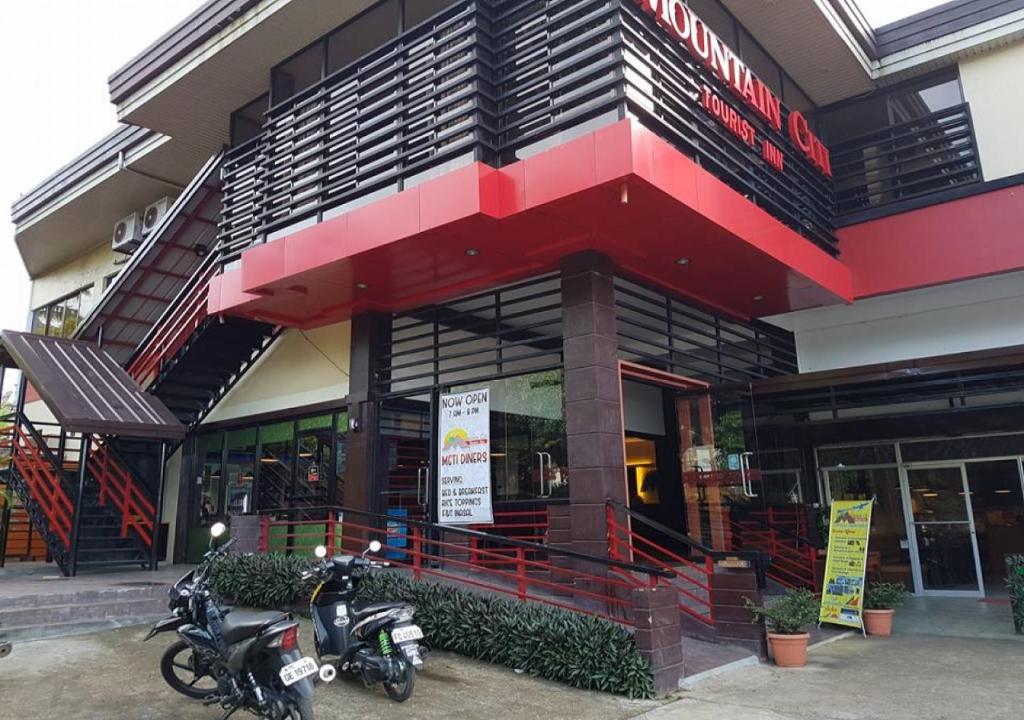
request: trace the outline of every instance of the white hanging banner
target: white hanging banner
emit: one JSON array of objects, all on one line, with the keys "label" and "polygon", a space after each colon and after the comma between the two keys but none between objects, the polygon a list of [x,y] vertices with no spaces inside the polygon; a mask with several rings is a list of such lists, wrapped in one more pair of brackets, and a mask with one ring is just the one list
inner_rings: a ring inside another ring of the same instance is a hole
[{"label": "white hanging banner", "polygon": [[439,408],[438,480],[438,523],[447,525],[493,524],[491,485],[489,388],[441,395]]}]

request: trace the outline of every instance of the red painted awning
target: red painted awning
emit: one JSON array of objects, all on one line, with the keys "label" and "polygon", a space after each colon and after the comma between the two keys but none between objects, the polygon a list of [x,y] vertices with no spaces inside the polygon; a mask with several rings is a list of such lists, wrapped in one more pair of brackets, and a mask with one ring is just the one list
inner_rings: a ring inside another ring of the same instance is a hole
[{"label": "red painted awning", "polygon": [[210,291],[210,312],[243,316],[286,326],[313,327],[345,319],[366,309],[401,310],[435,302],[556,268],[561,257],[589,248],[606,254],[626,273],[735,316],[750,318],[852,300],[851,275],[844,265],[743,197],[638,123],[627,119],[498,170],[476,163],[252,249],[242,254],[241,267],[214,278]]}]

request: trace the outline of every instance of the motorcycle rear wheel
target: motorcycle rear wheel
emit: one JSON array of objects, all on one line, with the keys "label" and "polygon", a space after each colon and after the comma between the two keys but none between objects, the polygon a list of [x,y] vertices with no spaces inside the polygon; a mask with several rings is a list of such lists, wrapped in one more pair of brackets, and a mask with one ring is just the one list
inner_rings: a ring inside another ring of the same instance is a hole
[{"label": "motorcycle rear wheel", "polygon": [[314,720],[314,713],[311,698],[292,695],[289,699],[290,701],[289,715],[286,720]]},{"label": "motorcycle rear wheel", "polygon": [[[206,672],[195,676],[194,664],[196,659],[191,647],[185,642],[180,640],[171,645],[162,656],[160,664],[162,676],[167,684],[178,693],[194,699],[204,699],[218,692],[216,679]],[[194,673],[191,682],[178,674],[179,672]],[[208,681],[200,685],[203,680]]]},{"label": "motorcycle rear wheel", "polygon": [[385,691],[390,699],[400,703],[405,701],[412,695],[415,684],[415,667],[404,659],[399,661],[403,665],[399,678],[396,682],[386,681],[383,683]]}]

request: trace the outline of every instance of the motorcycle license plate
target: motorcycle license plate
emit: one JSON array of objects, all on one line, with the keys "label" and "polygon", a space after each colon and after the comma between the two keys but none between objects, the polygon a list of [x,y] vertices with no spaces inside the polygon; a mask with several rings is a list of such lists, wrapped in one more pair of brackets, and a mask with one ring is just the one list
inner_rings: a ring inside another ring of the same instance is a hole
[{"label": "motorcycle license plate", "polygon": [[318,667],[315,661],[309,657],[305,657],[286,666],[281,669],[279,674],[281,679],[285,686],[290,686],[303,679],[318,672]]},{"label": "motorcycle license plate", "polygon": [[420,627],[413,625],[393,629],[391,634],[393,642],[400,643],[422,639],[424,636]]}]

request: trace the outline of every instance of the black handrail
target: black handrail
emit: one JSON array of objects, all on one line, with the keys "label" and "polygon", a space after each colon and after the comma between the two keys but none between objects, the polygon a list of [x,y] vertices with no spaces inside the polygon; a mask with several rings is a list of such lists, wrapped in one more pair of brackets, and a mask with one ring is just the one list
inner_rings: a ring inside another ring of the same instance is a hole
[{"label": "black handrail", "polygon": [[743,559],[756,563],[761,563],[765,554],[756,550],[728,551],[715,550],[694,539],[668,527],[637,512],[625,505],[613,500],[606,500],[606,505],[615,509],[626,513],[629,517],[678,542],[682,543],[699,552],[714,559],[735,558]]},{"label": "black handrail", "polygon": [[[259,510],[259,515],[288,514],[294,513],[337,512],[392,522],[400,521],[403,525],[411,525],[424,529],[460,535],[466,537],[497,542],[512,546],[606,566],[661,577],[674,577],[674,573],[665,569],[589,555],[575,551],[558,548],[545,544],[513,539],[504,536],[458,527],[442,525],[414,519],[364,511],[335,505]],[[381,528],[381,532],[386,532],[386,528]]]}]

